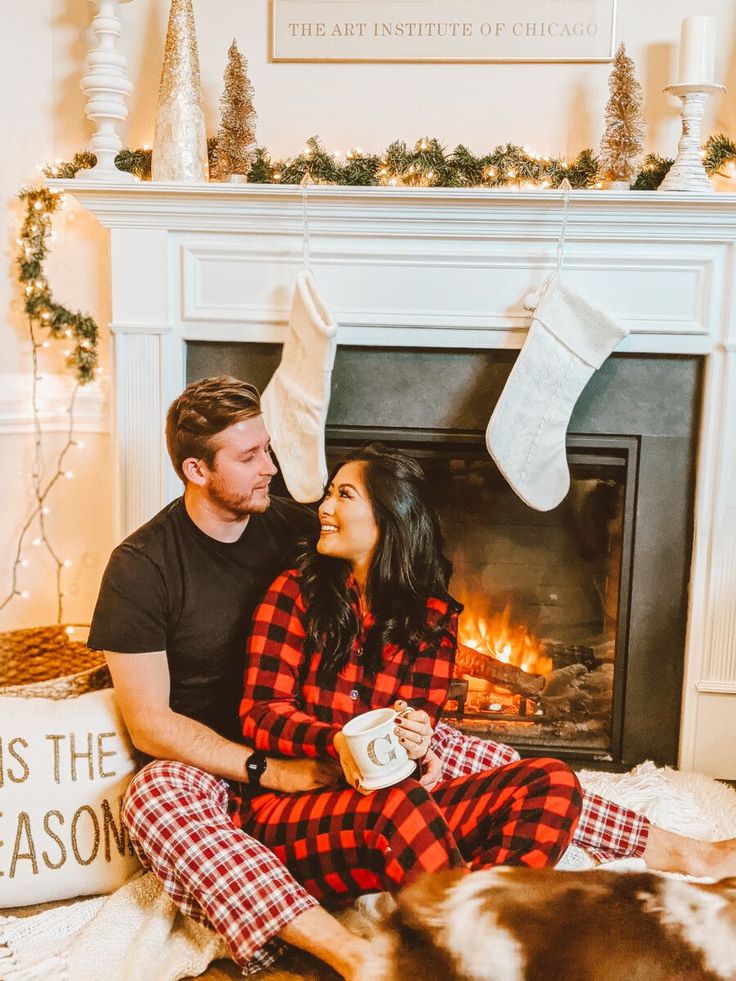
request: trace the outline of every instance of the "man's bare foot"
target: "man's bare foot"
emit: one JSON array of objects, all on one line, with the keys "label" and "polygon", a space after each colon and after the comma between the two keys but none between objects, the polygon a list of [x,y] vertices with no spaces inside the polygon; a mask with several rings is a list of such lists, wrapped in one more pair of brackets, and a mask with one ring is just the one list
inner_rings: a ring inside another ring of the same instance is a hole
[{"label": "man's bare foot", "polygon": [[672,871],[702,877],[717,879],[736,875],[736,839],[708,842],[686,837],[652,826],[650,830],[646,847],[642,857],[649,868],[661,871]]},{"label": "man's bare foot", "polygon": [[319,905],[309,909],[296,916],[279,934],[280,939],[313,955],[322,960],[348,981],[354,981],[369,956],[370,946],[368,941],[349,930]]}]

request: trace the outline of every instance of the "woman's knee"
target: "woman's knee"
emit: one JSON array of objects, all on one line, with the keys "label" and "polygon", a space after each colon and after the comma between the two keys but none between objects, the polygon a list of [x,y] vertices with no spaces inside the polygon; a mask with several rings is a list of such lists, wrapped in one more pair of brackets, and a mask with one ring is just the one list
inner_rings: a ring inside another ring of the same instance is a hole
[{"label": "woman's knee", "polygon": [[524,759],[520,764],[513,764],[524,767],[527,773],[529,782],[541,787],[546,794],[561,797],[569,802],[569,808],[579,814],[582,804],[582,788],[574,771],[566,763],[554,758],[540,758]]}]

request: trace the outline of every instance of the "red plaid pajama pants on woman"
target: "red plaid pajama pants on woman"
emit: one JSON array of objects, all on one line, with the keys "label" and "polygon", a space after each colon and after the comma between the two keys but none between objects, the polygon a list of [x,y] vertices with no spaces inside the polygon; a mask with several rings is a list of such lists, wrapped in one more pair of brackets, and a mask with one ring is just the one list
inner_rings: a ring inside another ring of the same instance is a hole
[{"label": "red plaid pajama pants on woman", "polygon": [[385,890],[396,891],[419,872],[432,872],[455,867],[486,868],[496,865],[524,865],[537,868],[553,865],[568,845],[580,813],[581,793],[577,779],[569,768],[555,759],[524,760],[490,771],[443,782],[430,793],[412,779],[365,796],[350,788],[289,795],[266,792],[244,801],[232,820],[270,848],[312,895],[323,901],[351,900],[364,893]]},{"label": "red plaid pajama pants on woman", "polygon": [[[647,819],[628,808],[616,804],[588,791],[584,791],[580,817],[571,842],[600,862],[624,858],[641,857],[645,849],[650,825]],[[441,760],[443,780],[493,769],[520,760],[520,755],[510,746],[466,735],[442,722],[436,728],[430,746]]]},{"label": "red plaid pajama pants on woman", "polygon": [[[227,810],[232,797],[227,782],[186,764],[156,761],[137,773],[126,794],[124,817],[133,843],[144,866],[158,877],[172,901],[187,915],[214,928],[227,943],[234,960],[250,973],[272,964],[284,947],[275,937],[299,914],[317,905],[317,900],[298,882],[268,848],[235,826]],[[604,861],[643,854],[649,823],[632,811],[585,792],[573,843]],[[452,779],[515,762],[519,756],[509,747],[466,736],[442,723],[437,728],[431,745],[442,761],[444,779]]]}]

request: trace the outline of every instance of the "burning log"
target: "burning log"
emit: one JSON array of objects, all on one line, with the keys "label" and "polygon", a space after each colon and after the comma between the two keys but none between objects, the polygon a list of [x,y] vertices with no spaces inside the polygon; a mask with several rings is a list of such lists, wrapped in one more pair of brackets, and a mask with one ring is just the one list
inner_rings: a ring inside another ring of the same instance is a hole
[{"label": "burning log", "polygon": [[462,643],[458,643],[456,661],[456,668],[459,673],[484,680],[529,698],[536,698],[542,691],[545,681],[544,676],[527,673],[520,668],[475,650]]}]

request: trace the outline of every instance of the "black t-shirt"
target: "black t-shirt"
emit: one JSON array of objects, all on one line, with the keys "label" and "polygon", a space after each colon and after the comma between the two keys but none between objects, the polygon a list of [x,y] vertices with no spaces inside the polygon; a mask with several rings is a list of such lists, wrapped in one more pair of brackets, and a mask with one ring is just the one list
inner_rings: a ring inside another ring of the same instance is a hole
[{"label": "black t-shirt", "polygon": [[134,654],[166,650],[171,681],[170,708],[203,723],[228,738],[238,738],[238,708],[242,690],[245,642],[252,613],[272,580],[281,571],[293,565],[298,539],[317,536],[318,524],[315,514],[303,505],[275,497],[263,514],[252,514],[239,541],[225,544],[209,537],[196,526],[187,514],[182,497],[175,500],[114,550],[103,577],[88,640],[92,649]]}]

